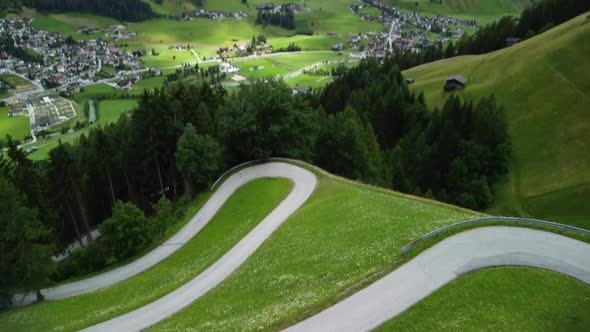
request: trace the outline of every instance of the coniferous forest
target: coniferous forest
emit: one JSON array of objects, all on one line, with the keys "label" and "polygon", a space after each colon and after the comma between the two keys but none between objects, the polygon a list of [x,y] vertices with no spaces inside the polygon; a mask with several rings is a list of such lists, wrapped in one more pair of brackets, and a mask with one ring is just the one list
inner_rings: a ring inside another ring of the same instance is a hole
[{"label": "coniferous forest", "polygon": [[139,0],[106,0],[98,1],[76,0],[22,0],[21,2],[24,6],[37,9],[42,12],[72,12],[89,13],[111,17],[123,21],[132,21],[130,22],[143,21],[157,16],[146,2]]},{"label": "coniferous forest", "polygon": [[[17,213],[29,213],[32,217],[15,232],[1,232],[15,237],[1,242],[6,246],[39,252],[23,268],[29,272],[45,268],[50,271],[45,258],[100,225],[103,235],[102,245],[80,252],[76,265],[45,273],[36,273],[35,280],[7,279],[9,284],[1,286],[5,300],[12,290],[34,289],[51,278],[58,280],[120,261],[144,248],[164,233],[166,220],[175,213],[172,202],[180,204],[204,189],[225,169],[240,162],[271,157],[288,157],[308,161],[339,175],[396,190],[437,199],[474,209],[485,209],[493,200],[492,186],[508,169],[510,143],[503,111],[491,96],[475,104],[450,94],[443,109],[429,109],[422,96],[410,92],[394,60],[387,60],[382,65],[376,60],[364,60],[357,68],[340,71],[341,75],[324,90],[306,95],[293,95],[291,89],[282,81],[259,81],[230,92],[205,82],[196,84],[174,83],[165,88],[144,92],[137,107],[130,116],[122,116],[118,122],[83,135],[76,145],[63,144],[51,151],[48,161],[33,162],[8,138],[8,156],[0,158],[1,175],[0,192],[12,197],[1,201],[6,220],[19,220]],[[133,237],[139,224],[146,229],[139,233],[152,236]],[[128,237],[123,247],[111,235]],[[152,223],[142,222],[143,218],[154,215]],[[3,248],[3,252],[18,254],[18,250]],[[1,227],[17,227],[9,222]],[[2,272],[10,268],[2,265]]]}]

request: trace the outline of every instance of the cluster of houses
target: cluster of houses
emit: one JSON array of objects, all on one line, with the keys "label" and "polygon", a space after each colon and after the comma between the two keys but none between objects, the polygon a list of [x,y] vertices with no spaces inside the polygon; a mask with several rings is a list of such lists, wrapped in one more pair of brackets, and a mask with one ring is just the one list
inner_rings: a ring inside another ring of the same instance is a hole
[{"label": "cluster of houses", "polygon": [[234,44],[234,46],[230,48],[225,48],[219,49],[215,58],[215,59],[220,60],[227,59],[234,55],[239,56],[256,55],[260,55],[273,53],[273,46],[265,42],[262,42],[253,44],[251,43]]},{"label": "cluster of houses", "polygon": [[[246,18],[249,16],[248,11],[228,12],[207,10],[205,9],[197,9],[187,13],[181,13],[170,16],[171,18],[179,20],[187,20],[191,21],[198,18],[206,18],[214,20],[231,19],[241,20]],[[257,3],[256,6],[257,10],[273,13],[278,13],[286,10],[290,10],[296,14],[308,10],[305,5],[297,3],[280,4],[264,3]]]},{"label": "cluster of houses", "polygon": [[[101,70],[103,66],[109,66],[115,68],[124,68],[130,70],[136,70],[141,68],[141,62],[137,54],[119,49],[114,42],[110,42],[100,39],[92,39],[75,43],[67,43],[59,33],[51,33],[32,27],[29,22],[19,17],[15,17],[8,19],[0,19],[0,34],[9,34],[15,42],[17,47],[27,50],[32,50],[43,56],[43,64],[24,61],[13,57],[5,52],[0,52],[0,71],[13,71],[27,76],[31,79],[51,87],[60,86],[66,93],[76,93],[82,83],[90,82]],[[121,26],[114,26],[113,31],[120,35]],[[86,28],[88,33],[92,33],[94,29]]]},{"label": "cluster of houses", "polygon": [[[384,27],[383,31],[379,33],[373,33],[368,36],[370,40],[367,45],[367,51],[377,56],[383,55],[394,46],[398,48],[406,50],[417,51],[425,47],[431,46],[439,42],[443,42],[447,41],[451,38],[458,38],[462,36],[465,28],[473,28],[477,27],[477,23],[473,20],[462,20],[457,18],[444,16],[425,16],[415,12],[403,12],[399,10],[394,6],[388,3],[378,0],[363,0],[363,4],[355,5],[351,6],[352,11],[363,19],[383,23]],[[377,17],[363,13],[363,7],[372,7],[380,9],[381,14]],[[360,38],[367,36],[357,36],[350,39],[350,47],[354,49],[358,47]],[[440,37],[435,40],[429,40],[428,36],[428,32],[434,32],[440,34]]]},{"label": "cluster of houses", "polygon": [[191,21],[197,18],[206,18],[214,20],[221,20],[227,18],[235,19],[240,20],[244,19],[248,17],[248,11],[232,12],[228,12],[214,11],[203,9],[198,9],[187,13],[181,13],[173,15],[172,18],[179,20],[186,20]]}]

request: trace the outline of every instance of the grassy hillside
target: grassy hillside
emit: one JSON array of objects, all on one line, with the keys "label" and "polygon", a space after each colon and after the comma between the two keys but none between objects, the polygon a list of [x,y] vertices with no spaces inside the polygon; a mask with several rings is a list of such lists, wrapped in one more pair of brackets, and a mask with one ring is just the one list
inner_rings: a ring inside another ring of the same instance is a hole
[{"label": "grassy hillside", "polygon": [[197,7],[189,0],[164,0],[160,5],[154,0],[144,0],[144,2],[148,3],[154,12],[164,15],[176,14],[178,13],[189,12],[195,9]]},{"label": "grassy hillside", "polygon": [[[240,331],[280,329],[306,317],[368,285],[417,253],[412,251],[407,257],[400,254],[401,247],[427,232],[445,225],[476,217],[477,213],[438,203],[367,186],[335,177],[321,177],[318,186],[310,199],[283,225],[235,272],[219,286],[180,312],[151,328],[151,330],[175,330]],[[224,253],[249,231],[284,198],[290,187],[289,182],[283,179],[264,179],[251,182],[237,192],[206,227],[184,247],[172,256],[148,271],[111,287],[81,296],[55,301],[50,301],[0,313],[0,325],[11,331],[33,330],[56,331],[76,330],[124,313],[154,300],[175,289],[192,278]],[[578,288],[572,288],[564,281],[564,295],[577,300]],[[538,274],[528,270],[518,277],[524,280],[536,278]],[[466,307],[480,299],[466,300]],[[472,324],[468,322],[462,326],[468,329]],[[562,279],[553,282],[561,286]],[[526,289],[521,294],[530,295]]]},{"label": "grassy hillside", "polygon": [[506,15],[518,15],[527,4],[534,0],[443,0],[442,3],[434,3],[430,0],[390,0],[390,2],[403,9],[413,11],[420,12],[427,15],[443,15],[452,16],[470,19],[476,19],[480,24],[484,24]]},{"label": "grassy hillside", "polygon": [[373,282],[375,278],[394,268],[401,257],[399,249],[424,233],[442,226],[462,220],[473,218],[476,213],[365,186],[336,178],[320,178],[319,185],[312,197],[284,224],[234,273],[219,286],[177,314],[151,328],[157,331],[162,330],[173,331],[184,330],[231,331],[274,330],[287,326],[307,315],[312,313]]},{"label": "grassy hillside", "polygon": [[590,331],[590,317],[587,312],[590,307],[590,287],[581,282],[567,276],[551,271],[522,267],[505,267],[478,271],[465,275],[440,289],[408,310],[381,326],[375,331],[452,331],[461,330],[484,331]]},{"label": "grassy hillside", "polygon": [[[376,273],[390,270],[400,257],[399,248],[428,231],[458,221],[473,218],[476,214],[469,211],[367,187],[331,177],[320,179],[319,187],[306,204],[263,244],[261,248],[221,286],[166,323],[174,331],[190,325],[196,328],[220,330],[249,330],[257,326],[264,328],[298,317],[310,307],[324,306],[348,289],[358,287]],[[239,190],[206,227],[180,251],[148,271],[114,286],[81,296],[29,306],[0,314],[0,325],[11,331],[32,330],[75,330],[129,311],[154,300],[178,287],[196,275],[224,253],[249,231],[285,197],[290,183],[284,179],[274,180],[256,180]],[[226,314],[230,307],[234,314]]]},{"label": "grassy hillside", "polygon": [[586,13],[556,28],[510,48],[479,56],[465,56],[439,61],[414,68],[403,73],[408,77],[414,78],[417,82],[411,87],[415,92],[424,91],[428,104],[440,106],[448,96],[442,89],[447,76],[460,73],[469,79],[468,85],[460,94],[467,98],[476,99],[494,93],[499,103],[505,106],[513,143],[513,159],[512,170],[508,180],[497,188],[497,200],[491,212],[497,214],[532,216],[559,221],[590,228],[590,207],[587,203],[590,199],[590,154],[588,150],[590,143],[590,80],[590,14]]},{"label": "grassy hillside", "polygon": [[[182,285],[204,270],[224,254],[248,233],[282,201],[291,190],[292,184],[286,179],[258,179],[247,184],[236,192],[203,230],[180,249],[164,261],[146,272],[107,288],[80,296],[37,304],[0,313],[0,325],[3,331],[69,331],[76,330],[119,315],[151,302]],[[198,209],[190,208],[187,213],[187,219],[196,213]],[[261,194],[266,200],[258,200]],[[193,205],[198,208],[200,201]]]}]

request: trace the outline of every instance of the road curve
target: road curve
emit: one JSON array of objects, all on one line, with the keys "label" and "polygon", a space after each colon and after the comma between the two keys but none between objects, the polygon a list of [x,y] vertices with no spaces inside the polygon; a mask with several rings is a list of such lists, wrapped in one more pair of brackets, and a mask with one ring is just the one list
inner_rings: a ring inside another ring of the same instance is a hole
[{"label": "road curve", "polygon": [[[47,300],[65,298],[91,292],[114,284],[136,275],[159,263],[180,248],[193,237],[210,221],[225,202],[238,188],[255,179],[266,177],[282,177],[293,181],[293,190],[261,223],[220,259],[189,283],[159,300],[135,311],[99,325],[94,329],[110,326],[109,331],[124,331],[138,330],[154,323],[187,305],[223,280],[257,249],[268,236],[309,198],[315,189],[317,180],[314,174],[302,168],[283,162],[271,162],[246,168],[228,177],[199,211],[182,229],[167,241],[144,256],[126,265],[90,278],[52,288],[41,290]],[[14,298],[15,305],[25,305],[33,302],[37,299],[34,293],[18,295]]]},{"label": "road curve", "polygon": [[548,269],[568,275],[590,285],[590,244],[552,233],[525,228],[498,226],[474,229],[457,234],[446,239],[423,252],[410,261],[371,285],[339,303],[287,329],[288,332],[313,331],[367,331],[373,329],[407,309],[436,290],[463,274],[483,268],[499,266],[528,266]]}]

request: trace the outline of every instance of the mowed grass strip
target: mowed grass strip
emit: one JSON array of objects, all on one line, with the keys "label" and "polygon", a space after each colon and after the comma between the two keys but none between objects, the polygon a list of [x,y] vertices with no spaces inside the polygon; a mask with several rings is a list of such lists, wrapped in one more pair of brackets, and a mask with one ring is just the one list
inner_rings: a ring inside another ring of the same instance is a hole
[{"label": "mowed grass strip", "polygon": [[7,331],[68,331],[77,330],[125,313],[149,303],[174,290],[190,280],[204,270],[229,250],[247,234],[283,200],[291,190],[293,184],[285,179],[268,179],[264,178],[252,181],[239,189],[230,198],[208,225],[184,246],[175,253],[159,264],[144,273],[112,286],[98,291],[76,297],[36,304],[27,307],[11,310],[0,314],[0,326]]},{"label": "mowed grass strip", "polygon": [[373,280],[374,275],[390,271],[400,257],[400,248],[426,233],[439,227],[475,217],[476,213],[357,184],[329,176],[321,179],[318,187],[310,200],[271,236],[251,258],[219,286],[180,312],[150,329],[154,331],[198,330],[217,331],[243,331],[276,329],[285,327],[339,300]]},{"label": "mowed grass strip", "polygon": [[587,311],[590,306],[590,287],[582,282],[556,272],[526,267],[505,267],[480,270],[464,275],[438,290],[409,309],[381,326],[375,331],[530,331],[590,331],[590,316]]}]

